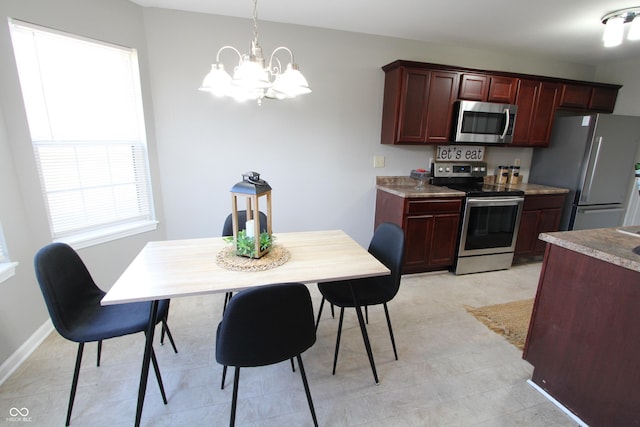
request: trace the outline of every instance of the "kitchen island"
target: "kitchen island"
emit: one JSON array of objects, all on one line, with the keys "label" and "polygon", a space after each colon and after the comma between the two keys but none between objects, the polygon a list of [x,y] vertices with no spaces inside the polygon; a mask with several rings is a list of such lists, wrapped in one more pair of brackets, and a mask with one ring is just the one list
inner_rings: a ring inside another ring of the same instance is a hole
[{"label": "kitchen island", "polygon": [[640,226],[633,227],[598,229],[549,233],[542,233],[540,237],[547,245],[523,357],[534,366],[532,382],[590,426],[640,426],[640,256],[633,252],[640,244]]}]

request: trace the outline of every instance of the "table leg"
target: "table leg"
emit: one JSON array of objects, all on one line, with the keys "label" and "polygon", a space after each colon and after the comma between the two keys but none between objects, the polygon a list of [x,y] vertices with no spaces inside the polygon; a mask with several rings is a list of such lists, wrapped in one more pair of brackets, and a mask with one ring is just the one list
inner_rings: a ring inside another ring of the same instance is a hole
[{"label": "table leg", "polygon": [[379,381],[372,352],[364,319],[361,308],[359,304],[351,281],[349,281],[349,284],[354,304],[365,346],[371,367],[374,378],[376,385],[378,385]]},{"label": "table leg", "polygon": [[155,323],[158,307],[158,301],[154,300],[151,304],[149,322],[147,329],[145,347],[139,389],[135,425],[137,427],[139,427],[141,419],[142,412],[146,391],[148,375],[153,343],[155,328]]}]

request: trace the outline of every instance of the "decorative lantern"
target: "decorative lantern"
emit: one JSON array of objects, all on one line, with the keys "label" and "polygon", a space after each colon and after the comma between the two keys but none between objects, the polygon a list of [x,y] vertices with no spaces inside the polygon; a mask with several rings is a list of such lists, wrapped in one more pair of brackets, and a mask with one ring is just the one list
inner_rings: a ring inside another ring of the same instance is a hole
[{"label": "decorative lantern", "polygon": [[[233,241],[236,248],[236,254],[252,258],[259,258],[269,252],[272,242],[272,220],[271,197],[271,188],[267,182],[260,179],[260,174],[256,172],[248,172],[243,175],[243,180],[234,185],[231,190],[232,200]],[[244,197],[246,200],[246,230],[239,230],[238,211],[238,197]],[[267,218],[266,231],[261,233],[260,214],[259,201],[262,196],[266,197],[267,213]]]}]

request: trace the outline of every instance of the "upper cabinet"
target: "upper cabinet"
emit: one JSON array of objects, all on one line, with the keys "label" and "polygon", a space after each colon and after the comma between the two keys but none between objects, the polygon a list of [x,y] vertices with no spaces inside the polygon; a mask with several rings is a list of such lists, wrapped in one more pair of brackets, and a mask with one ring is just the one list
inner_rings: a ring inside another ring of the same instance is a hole
[{"label": "upper cabinet", "polygon": [[462,100],[483,101],[509,104],[513,104],[515,100],[518,80],[516,78],[466,73],[462,73],[460,77],[460,86],[458,98]]},{"label": "upper cabinet", "polygon": [[454,72],[399,67],[386,73],[385,79],[385,86],[382,125],[382,143],[391,144],[445,144],[449,142],[451,133],[453,114],[453,107],[457,96],[458,74]]},{"label": "upper cabinet", "polygon": [[585,85],[566,83],[562,85],[562,90],[559,104],[559,108],[590,111],[603,112],[609,113],[613,111],[617,97],[618,89],[614,87],[605,86]]},{"label": "upper cabinet", "polygon": [[440,145],[452,142],[456,101],[461,100],[483,101],[519,105],[514,131],[513,146],[543,147],[548,145],[554,117],[557,110],[612,113],[620,85],[587,82],[501,72],[468,69],[456,67],[399,60],[384,66],[385,80],[381,140],[382,144],[429,144]]},{"label": "upper cabinet", "polygon": [[541,147],[548,145],[554,118],[557,107],[561,85],[557,83],[524,79],[520,79],[518,85],[518,89],[515,103],[518,107],[518,111],[514,128],[512,146],[518,146]]}]

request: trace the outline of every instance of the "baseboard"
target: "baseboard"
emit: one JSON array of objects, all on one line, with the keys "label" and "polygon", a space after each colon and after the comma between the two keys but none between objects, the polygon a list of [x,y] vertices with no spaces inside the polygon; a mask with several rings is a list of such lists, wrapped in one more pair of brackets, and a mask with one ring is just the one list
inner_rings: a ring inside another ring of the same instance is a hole
[{"label": "baseboard", "polygon": [[589,427],[587,424],[558,401],[550,395],[543,389],[531,380],[527,380],[527,383],[530,385],[555,405],[580,426],[583,427]]},{"label": "baseboard", "polygon": [[34,332],[31,337],[16,350],[0,367],[0,385],[2,385],[9,377],[35,350],[54,329],[53,324],[49,318],[45,323]]}]

